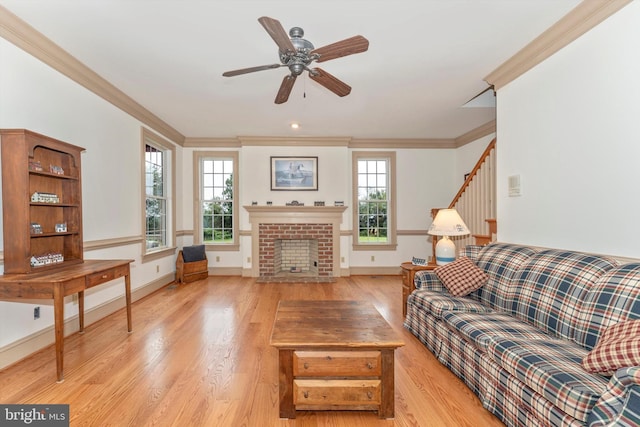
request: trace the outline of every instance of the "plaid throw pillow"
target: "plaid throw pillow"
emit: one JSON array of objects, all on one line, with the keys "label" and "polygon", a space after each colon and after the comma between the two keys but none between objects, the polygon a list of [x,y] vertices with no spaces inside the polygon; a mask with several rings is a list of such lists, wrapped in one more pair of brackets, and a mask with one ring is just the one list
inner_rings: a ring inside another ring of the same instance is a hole
[{"label": "plaid throw pillow", "polygon": [[598,373],[605,375],[612,375],[619,368],[636,366],[640,366],[640,320],[630,320],[621,322],[610,326],[605,330],[593,349],[583,358],[582,363],[583,367],[589,372]]},{"label": "plaid throw pillow", "polygon": [[434,271],[440,280],[452,295],[457,296],[464,296],[481,287],[488,281],[488,275],[478,267],[467,257],[463,256],[452,262],[436,268]]}]

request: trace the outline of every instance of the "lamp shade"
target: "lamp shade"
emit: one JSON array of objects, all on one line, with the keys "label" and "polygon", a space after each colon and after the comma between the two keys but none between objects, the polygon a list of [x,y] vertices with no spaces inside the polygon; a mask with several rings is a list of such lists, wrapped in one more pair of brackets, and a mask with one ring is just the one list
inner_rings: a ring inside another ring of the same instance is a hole
[{"label": "lamp shade", "polygon": [[439,210],[428,231],[428,234],[439,236],[460,236],[470,234],[470,232],[463,220],[455,209],[442,209]]},{"label": "lamp shade", "polygon": [[443,265],[455,260],[455,254],[456,248],[449,236],[460,236],[470,234],[469,230],[455,209],[443,209],[439,210],[428,231],[428,234],[438,236],[445,236],[438,240],[436,246],[436,251],[435,256],[437,265]]}]

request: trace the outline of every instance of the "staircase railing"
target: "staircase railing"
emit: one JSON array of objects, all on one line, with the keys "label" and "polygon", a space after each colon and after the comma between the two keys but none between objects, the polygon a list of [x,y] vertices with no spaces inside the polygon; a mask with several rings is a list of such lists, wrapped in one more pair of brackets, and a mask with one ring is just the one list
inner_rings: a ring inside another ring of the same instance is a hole
[{"label": "staircase railing", "polygon": [[[494,138],[489,144],[458,192],[453,199],[448,208],[455,208],[458,212],[471,232],[468,236],[453,237],[457,250],[467,245],[476,243],[476,237],[480,236],[484,241],[491,240],[491,235],[495,230],[496,206],[496,139]],[[432,209],[432,216],[436,214],[438,209]]]}]

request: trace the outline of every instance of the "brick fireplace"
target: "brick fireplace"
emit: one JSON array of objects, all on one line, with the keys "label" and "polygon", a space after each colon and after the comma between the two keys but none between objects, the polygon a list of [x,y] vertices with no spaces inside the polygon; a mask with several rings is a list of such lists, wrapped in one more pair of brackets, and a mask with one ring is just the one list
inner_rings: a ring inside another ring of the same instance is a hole
[{"label": "brick fireplace", "polygon": [[[307,258],[308,264],[304,266],[300,265],[295,266],[308,271],[316,262],[317,276],[333,276],[333,224],[318,224],[312,223],[290,224],[264,223],[259,225],[259,277],[272,276],[282,271],[282,247],[297,245],[297,249],[291,246],[290,251],[302,254],[298,258],[302,261]],[[317,259],[312,259],[310,254],[305,257],[303,248],[311,246],[311,241],[317,241]],[[294,255],[289,258],[296,258]],[[277,265],[279,260],[280,266]]]},{"label": "brick fireplace", "polygon": [[[309,266],[305,267],[305,275],[314,274],[321,278],[334,277],[340,277],[340,226],[345,207],[263,206],[245,206],[251,223],[252,247],[252,277],[271,277],[290,266],[282,267],[282,255],[276,253],[283,245],[290,246],[295,243],[301,253],[299,258],[304,259],[308,258]],[[311,248],[307,254],[304,249],[306,244]]]}]

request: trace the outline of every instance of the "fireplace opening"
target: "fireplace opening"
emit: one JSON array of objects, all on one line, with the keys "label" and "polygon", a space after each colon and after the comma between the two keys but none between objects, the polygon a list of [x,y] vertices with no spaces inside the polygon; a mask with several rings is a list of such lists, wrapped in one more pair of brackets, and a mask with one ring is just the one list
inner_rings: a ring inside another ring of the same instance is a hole
[{"label": "fireplace opening", "polygon": [[318,276],[318,239],[274,239],[274,254],[273,259],[274,265],[274,275],[280,277],[294,276],[297,277],[314,277]]}]

